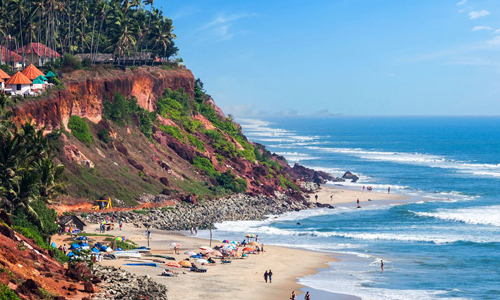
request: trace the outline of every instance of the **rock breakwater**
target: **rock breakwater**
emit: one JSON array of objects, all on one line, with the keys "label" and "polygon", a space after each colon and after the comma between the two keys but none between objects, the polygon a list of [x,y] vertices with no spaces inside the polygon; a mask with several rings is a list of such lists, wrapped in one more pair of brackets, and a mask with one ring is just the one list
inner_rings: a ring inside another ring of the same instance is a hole
[{"label": "rock breakwater", "polygon": [[106,267],[99,265],[95,265],[93,272],[94,276],[99,277],[102,281],[102,291],[91,298],[94,300],[113,300],[118,299],[141,300],[147,299],[154,300],[167,300],[167,288],[163,285],[156,282],[149,276],[138,276],[124,270],[113,267]]},{"label": "rock breakwater", "polygon": [[192,227],[196,226],[201,229],[207,229],[211,224],[226,221],[249,220],[263,220],[269,215],[276,215],[291,211],[297,211],[315,206],[315,204],[304,201],[294,201],[285,196],[274,198],[263,196],[250,196],[241,194],[222,199],[207,201],[196,205],[190,204],[183,204],[172,207],[166,207],[155,209],[136,211],[102,212],[87,214],[85,218],[90,223],[97,223],[107,218],[114,217],[115,221],[121,220],[127,223],[132,223],[137,227],[149,227],[157,229],[172,230],[188,230]]}]

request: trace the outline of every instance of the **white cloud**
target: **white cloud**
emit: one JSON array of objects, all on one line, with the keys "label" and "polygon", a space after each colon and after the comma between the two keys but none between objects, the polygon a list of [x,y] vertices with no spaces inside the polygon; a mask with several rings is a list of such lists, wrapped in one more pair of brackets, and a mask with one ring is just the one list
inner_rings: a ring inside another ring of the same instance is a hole
[{"label": "white cloud", "polygon": [[460,6],[466,4],[467,0],[463,0],[459,2],[455,5]]},{"label": "white cloud", "polygon": [[488,44],[491,45],[500,45],[500,36],[497,36],[495,37],[491,40],[488,41]]},{"label": "white cloud", "polygon": [[472,11],[469,13],[470,19],[475,19],[486,16],[490,14],[491,13],[486,10],[481,10],[483,11]]},{"label": "white cloud", "polygon": [[233,38],[234,34],[231,29],[235,21],[245,18],[250,17],[255,15],[247,14],[233,14],[231,15],[220,15],[210,22],[200,28],[200,30],[206,31],[204,30],[210,31],[211,38],[217,42],[229,40]]},{"label": "white cloud", "polygon": [[201,11],[198,7],[193,5],[189,5],[181,8],[176,12],[172,14],[172,18],[173,20],[177,20],[182,18],[188,16],[199,13]]},{"label": "white cloud", "polygon": [[492,28],[488,26],[476,26],[474,27],[473,27],[472,31],[490,30],[492,30]]},{"label": "white cloud", "polygon": [[500,29],[498,29],[494,31],[494,34],[500,34]]}]

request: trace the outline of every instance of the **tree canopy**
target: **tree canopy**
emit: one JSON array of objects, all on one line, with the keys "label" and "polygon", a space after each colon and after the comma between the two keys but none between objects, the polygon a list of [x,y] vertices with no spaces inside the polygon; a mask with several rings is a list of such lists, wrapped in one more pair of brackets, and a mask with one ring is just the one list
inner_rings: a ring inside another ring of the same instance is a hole
[{"label": "tree canopy", "polygon": [[135,56],[144,51],[150,52],[159,57],[168,58],[176,55],[178,50],[174,42],[175,36],[171,19],[164,16],[161,10],[154,7],[153,0],[98,0],[79,1],[75,0],[0,0],[0,45],[12,49],[20,48],[30,43],[41,43],[61,53],[68,53],[72,54],[81,53],[112,53],[118,61],[122,58]]}]

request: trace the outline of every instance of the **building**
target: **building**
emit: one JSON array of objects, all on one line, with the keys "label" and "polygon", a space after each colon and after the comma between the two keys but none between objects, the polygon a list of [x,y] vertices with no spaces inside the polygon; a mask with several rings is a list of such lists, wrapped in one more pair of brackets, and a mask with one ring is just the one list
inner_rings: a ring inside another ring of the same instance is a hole
[{"label": "building", "polygon": [[5,88],[5,81],[11,78],[10,77],[6,72],[4,72],[1,68],[0,70],[0,90],[4,90]]},{"label": "building", "polygon": [[14,52],[21,56],[25,55],[24,56],[28,62],[37,66],[42,66],[46,63],[54,60],[62,56],[56,51],[40,43],[30,43],[19,49],[14,50]]},{"label": "building", "polygon": [[13,68],[18,69],[22,67],[22,57],[14,52],[9,50],[6,48],[2,46],[0,46],[0,57],[1,59],[0,64],[5,64]]},{"label": "building", "polygon": [[11,92],[11,94],[16,95],[25,95],[30,93],[32,81],[28,79],[28,78],[19,71],[16,73],[9,79],[5,82],[5,90]]},{"label": "building", "polygon": [[41,71],[32,64],[31,64],[25,68],[21,73],[27,77],[28,79],[32,81],[39,77],[40,75],[45,76]]},{"label": "building", "polygon": [[66,230],[70,228],[73,228],[73,230],[78,229],[80,232],[84,230],[84,228],[86,225],[80,218],[74,215],[68,215],[60,218],[59,223],[58,221],[59,226]]}]

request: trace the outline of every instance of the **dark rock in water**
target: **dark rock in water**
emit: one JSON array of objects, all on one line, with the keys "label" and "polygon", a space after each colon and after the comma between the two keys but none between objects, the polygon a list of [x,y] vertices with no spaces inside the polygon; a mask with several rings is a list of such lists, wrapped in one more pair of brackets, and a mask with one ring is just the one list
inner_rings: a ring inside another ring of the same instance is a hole
[{"label": "dark rock in water", "polygon": [[359,179],[360,178],[349,171],[347,171],[342,177],[343,179],[352,180],[352,182],[357,182]]},{"label": "dark rock in water", "polygon": [[317,203],[317,207],[324,208],[329,208],[331,205],[330,204],[322,203]]}]

